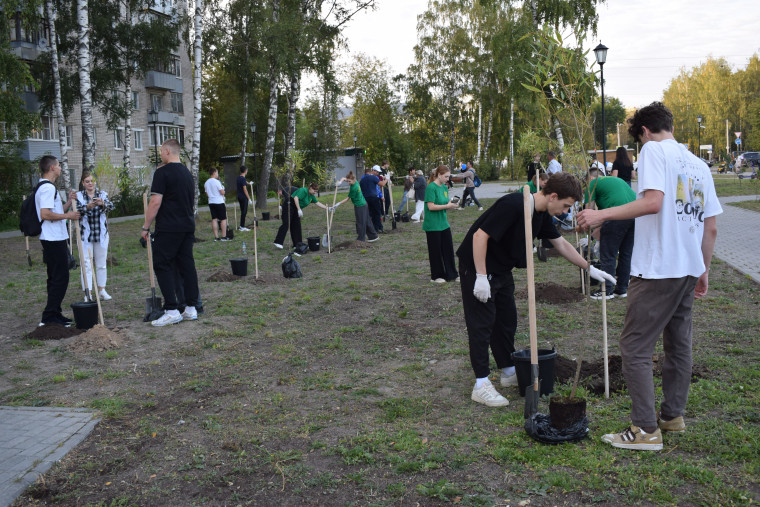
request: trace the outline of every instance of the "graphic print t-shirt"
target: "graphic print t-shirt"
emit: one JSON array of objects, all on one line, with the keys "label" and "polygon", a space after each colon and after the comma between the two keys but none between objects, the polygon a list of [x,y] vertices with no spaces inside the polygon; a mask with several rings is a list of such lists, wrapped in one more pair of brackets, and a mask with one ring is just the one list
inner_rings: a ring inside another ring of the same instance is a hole
[{"label": "graphic print t-shirt", "polygon": [[707,165],[674,140],[666,140],[659,142],[651,141],[646,143],[641,150],[638,169],[639,175],[637,198],[642,198],[646,190],[658,190],[664,193],[662,207],[659,213],[636,218],[634,246],[632,257],[631,275],[651,279],[676,278],[687,276],[700,276],[705,270],[701,248],[705,218],[716,216],[723,211],[716,194],[713,180]]}]

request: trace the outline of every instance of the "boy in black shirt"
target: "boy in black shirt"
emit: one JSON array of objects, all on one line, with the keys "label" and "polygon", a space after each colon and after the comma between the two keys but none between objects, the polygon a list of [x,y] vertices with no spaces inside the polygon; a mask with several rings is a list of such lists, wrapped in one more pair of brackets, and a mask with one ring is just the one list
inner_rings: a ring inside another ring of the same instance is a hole
[{"label": "boy in black shirt", "polygon": [[[501,198],[478,218],[469,230],[458,251],[463,306],[469,339],[470,357],[476,380],[471,397],[476,402],[495,407],[508,406],[508,400],[498,393],[489,380],[489,345],[501,374],[501,385],[505,387],[518,385],[511,354],[515,350],[514,339],[517,323],[512,268],[526,268],[523,193],[512,193]],[[581,184],[572,174],[562,172],[550,176],[545,187],[533,195],[532,237],[549,240],[558,253],[574,264],[584,269],[589,269],[589,264],[558,232],[552,222],[552,217],[567,211],[574,202],[582,199]],[[614,284],[614,277],[590,266],[590,276]]]}]

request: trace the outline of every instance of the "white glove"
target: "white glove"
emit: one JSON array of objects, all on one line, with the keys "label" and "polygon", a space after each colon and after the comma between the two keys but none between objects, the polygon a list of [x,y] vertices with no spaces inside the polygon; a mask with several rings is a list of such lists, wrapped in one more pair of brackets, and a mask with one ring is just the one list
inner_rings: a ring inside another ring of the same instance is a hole
[{"label": "white glove", "polygon": [[483,303],[487,302],[491,295],[490,286],[487,275],[483,274],[477,274],[476,280],[474,286],[473,293],[476,298]]},{"label": "white glove", "polygon": [[335,208],[336,207],[328,207],[328,211],[332,213],[333,211],[334,213]]},{"label": "white glove", "polygon": [[303,217],[303,211],[300,209],[298,209],[298,217],[301,218]]},{"label": "white glove", "polygon": [[591,264],[589,271],[590,277],[600,282],[606,282],[612,285],[616,285],[616,279],[611,275],[599,269],[592,265]]},{"label": "white glove", "polygon": [[249,205],[253,206],[253,200],[249,200]]},{"label": "white glove", "polygon": [[336,203],[333,207],[333,211],[334,210],[342,204],[342,202],[340,202]]}]

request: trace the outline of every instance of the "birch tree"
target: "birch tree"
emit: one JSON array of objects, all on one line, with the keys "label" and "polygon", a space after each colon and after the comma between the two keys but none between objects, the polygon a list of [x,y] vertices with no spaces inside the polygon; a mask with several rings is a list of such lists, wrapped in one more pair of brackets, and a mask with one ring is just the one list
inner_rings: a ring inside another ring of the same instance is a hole
[{"label": "birch tree", "polygon": [[76,0],[78,33],[77,56],[77,62],[80,88],[79,98],[82,124],[83,156],[83,170],[93,170],[95,163],[95,145],[92,106],[92,90],[90,76],[90,51],[89,40],[90,30],[87,0]]},{"label": "birch tree", "polygon": [[52,0],[45,0],[45,12],[50,32],[50,41],[49,45],[50,51],[51,72],[54,85],[55,94],[54,99],[54,110],[57,123],[60,152],[60,162],[62,179],[65,188],[73,188],[68,168],[68,149],[66,143],[66,133],[65,118],[63,112],[61,93],[61,85],[58,54],[57,35],[55,24],[57,16],[55,7]]},{"label": "birch tree", "polygon": [[193,56],[193,67],[194,71],[193,78],[193,135],[191,157],[191,172],[195,182],[194,211],[194,215],[197,215],[199,192],[198,180],[199,176],[200,143],[201,137],[202,105],[202,66],[203,0],[195,0],[194,11],[194,33]]}]

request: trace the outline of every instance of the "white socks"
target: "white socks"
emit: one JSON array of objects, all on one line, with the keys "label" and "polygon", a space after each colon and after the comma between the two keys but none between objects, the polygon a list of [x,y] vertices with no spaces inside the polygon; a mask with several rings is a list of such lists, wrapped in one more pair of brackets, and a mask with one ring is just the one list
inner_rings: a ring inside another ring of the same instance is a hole
[{"label": "white socks", "polygon": [[516,371],[514,366],[510,367],[501,368],[504,375],[509,377],[510,376],[515,375]]},{"label": "white socks", "polygon": [[483,378],[476,378],[475,388],[478,389],[482,387],[487,384],[490,384],[490,381],[487,376]]}]

